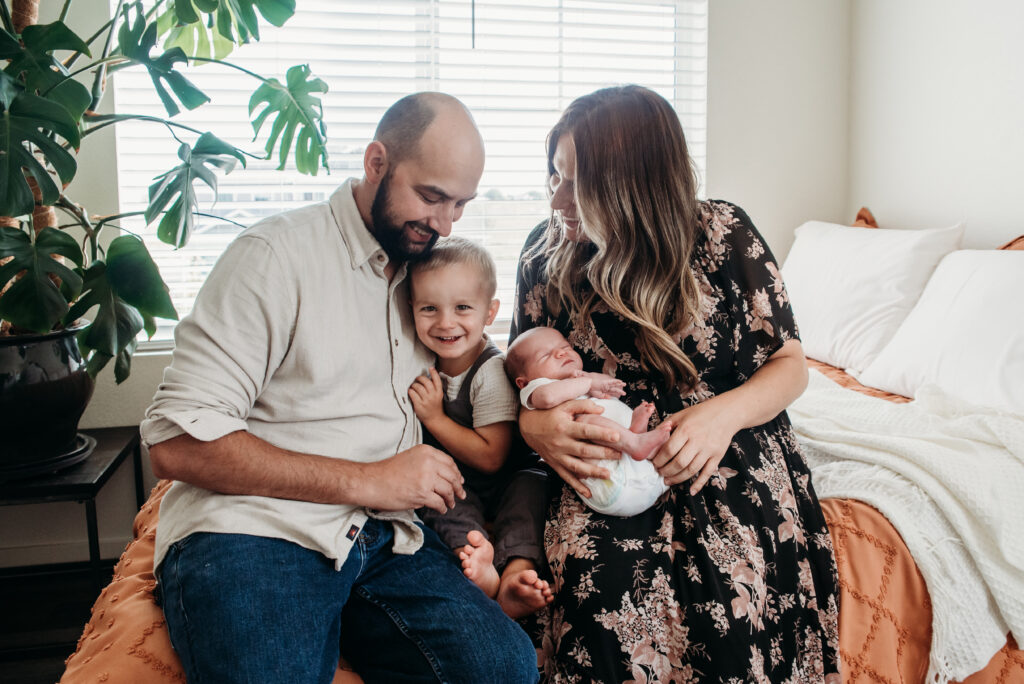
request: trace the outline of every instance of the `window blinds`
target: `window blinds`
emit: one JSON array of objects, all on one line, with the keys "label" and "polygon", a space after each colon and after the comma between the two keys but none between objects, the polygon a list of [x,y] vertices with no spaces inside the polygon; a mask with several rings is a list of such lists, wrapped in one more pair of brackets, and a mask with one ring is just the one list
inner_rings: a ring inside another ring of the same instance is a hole
[{"label": "window blinds", "polygon": [[[493,332],[499,336],[507,329],[513,305],[515,266],[526,233],[547,215],[544,136],[573,98],[607,85],[635,83],[652,88],[668,99],[678,112],[699,170],[705,167],[707,0],[518,0],[512,3],[495,0],[298,0],[295,16],[283,27],[262,26],[262,41],[238,48],[228,59],[255,72],[283,80],[287,67],[305,62],[331,88],[323,99],[331,173],[311,177],[289,170],[277,172],[270,163],[250,160],[248,168],[220,177],[217,200],[199,183],[200,208],[235,222],[201,217],[189,245],[178,251],[155,240],[155,229],[127,219],[121,225],[145,237],[181,315],[187,314],[203,280],[223,248],[242,228],[265,216],[326,198],[347,176],[362,176],[362,153],[385,109],[402,95],[421,90],[439,90],[458,96],[472,111],[485,139],[487,160],[477,199],[470,203],[455,232],[486,244],[498,262],[500,313]],[[213,101],[193,112],[183,112],[177,119],[258,154],[266,135],[253,143],[246,105],[256,83],[235,70],[207,64],[189,76]],[[153,176],[175,165],[177,143],[156,123],[117,126],[119,198],[122,212],[142,211]],[[164,116],[144,71],[126,70],[115,75],[115,108],[120,111]],[[166,321],[156,338],[168,339],[173,326]]]}]

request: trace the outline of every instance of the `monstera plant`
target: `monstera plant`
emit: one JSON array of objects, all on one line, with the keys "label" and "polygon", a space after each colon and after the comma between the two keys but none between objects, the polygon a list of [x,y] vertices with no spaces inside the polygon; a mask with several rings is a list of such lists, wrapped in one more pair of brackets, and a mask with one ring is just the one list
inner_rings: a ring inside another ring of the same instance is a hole
[{"label": "monstera plant", "polygon": [[[255,157],[277,161],[279,170],[292,163],[301,172],[314,175],[328,164],[320,95],[328,89],[304,64],[289,68],[283,80],[259,75],[223,60],[233,47],[258,39],[266,24],[281,26],[293,15],[295,0],[164,0],[118,3],[109,21],[95,20],[95,27],[70,26],[66,21],[72,0],[65,0],[56,21],[38,24],[32,0],[0,0],[0,62],[7,60],[0,74],[0,216],[6,217],[0,230],[0,335],[35,334],[73,327],[85,366],[91,377],[113,360],[117,382],[126,379],[139,332],[155,333],[155,318],[177,319],[165,284],[142,239],[119,226],[121,219],[141,214],[162,241],[181,248],[188,242],[196,217],[203,212],[196,195],[199,182],[216,191],[218,176]],[[145,212],[99,216],[65,191],[82,168],[76,158],[95,132],[128,120],[148,121],[156,134],[168,134],[179,142],[177,166],[154,175]],[[190,71],[208,62],[226,65],[254,83],[248,110],[255,140],[266,137],[260,153],[254,155],[215,136],[174,121],[180,110],[200,107],[210,99],[188,79]],[[148,71],[154,95],[166,109],[166,119],[126,112],[98,113],[109,80],[125,68]]]}]

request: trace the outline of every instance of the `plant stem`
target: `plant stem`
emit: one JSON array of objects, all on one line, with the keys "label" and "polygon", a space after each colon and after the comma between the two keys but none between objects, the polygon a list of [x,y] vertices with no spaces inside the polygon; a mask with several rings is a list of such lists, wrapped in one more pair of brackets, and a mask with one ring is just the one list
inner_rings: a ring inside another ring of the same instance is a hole
[{"label": "plant stem", "polygon": [[224,66],[238,70],[264,83],[269,83],[273,79],[269,79],[249,70],[227,61],[212,58],[192,57],[192,61],[199,62],[220,64]]},{"label": "plant stem", "polygon": [[[93,111],[97,109],[104,93],[105,80],[107,71],[105,61],[109,55],[114,33],[114,24],[112,23],[108,32],[103,50],[99,68],[96,71],[91,92],[92,98],[89,109]],[[113,18],[116,18],[120,13],[125,0],[119,0],[118,4],[113,13]]]},{"label": "plant stem", "polygon": [[[98,228],[112,221],[128,217],[144,215],[145,211],[136,211],[134,212],[129,212],[103,217],[96,225]],[[222,216],[198,211],[192,212],[197,216],[214,219],[230,223],[244,229],[249,227],[244,224]],[[134,232],[119,226],[115,226],[121,231],[141,238],[141,236]],[[162,211],[158,214],[166,214],[166,211]]]},{"label": "plant stem", "polygon": [[[81,138],[122,121],[132,120],[147,121],[162,124],[169,128],[172,136],[180,145],[186,143],[174,133],[173,128],[184,129],[201,136],[205,132],[183,124],[153,116],[145,115],[109,114],[111,115],[87,115],[83,118],[88,122],[101,122],[96,125],[92,126],[81,133]],[[240,148],[234,147],[242,154],[256,160],[263,160],[264,156],[251,153]],[[69,149],[70,145],[64,144],[65,149]]]},{"label": "plant stem", "polygon": [[[146,115],[87,115],[83,118],[90,123],[99,121],[98,125],[91,126],[87,130],[82,131],[81,136],[83,138],[104,128],[115,124],[121,121],[133,120],[148,121],[162,124],[168,128],[172,136],[179,143],[185,143],[178,136],[174,134],[174,128],[184,129],[196,134],[202,135],[203,131],[191,127],[186,125],[152,116]],[[65,148],[69,148],[69,145],[64,145]]]},{"label": "plant stem", "polygon": [[[114,62],[128,62],[127,58],[119,55],[107,56],[69,73],[65,78],[72,78],[77,75],[86,71],[99,67],[105,67],[106,64]],[[60,83],[53,86],[40,94],[45,96],[51,89]]]},{"label": "plant stem", "polygon": [[77,219],[78,225],[82,227],[86,234],[86,238],[83,242],[83,252],[86,251],[84,243],[89,242],[90,263],[94,261],[98,258],[98,229],[93,226],[83,208],[75,203],[65,196],[61,196],[54,206],[58,207]]},{"label": "plant stem", "polygon": [[63,23],[65,20],[69,11],[71,2],[73,0],[66,0],[61,11],[58,21]]},{"label": "plant stem", "polygon": [[[90,45],[106,31],[110,28],[110,33],[113,34],[113,26],[118,20],[118,13],[114,13],[111,19],[106,22],[91,36],[86,40],[86,44]],[[80,52],[76,52],[64,61],[64,66],[70,68],[78,59],[84,53]],[[163,4],[164,0],[157,0],[154,6],[146,14],[147,19]]]}]

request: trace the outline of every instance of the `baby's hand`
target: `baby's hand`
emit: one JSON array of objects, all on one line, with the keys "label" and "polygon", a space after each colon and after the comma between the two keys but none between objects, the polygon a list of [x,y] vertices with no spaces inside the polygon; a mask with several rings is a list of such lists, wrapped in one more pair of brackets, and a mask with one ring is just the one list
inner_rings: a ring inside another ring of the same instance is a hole
[{"label": "baby's hand", "polygon": [[597,373],[589,373],[585,374],[591,379],[591,388],[588,394],[593,398],[604,399],[611,399],[623,396],[625,393],[624,389],[625,383],[622,381],[605,374]]},{"label": "baby's hand", "polygon": [[443,384],[436,369],[430,367],[429,376],[419,376],[413,383],[408,392],[411,401],[416,415],[424,425],[444,415],[443,407],[444,391]]}]

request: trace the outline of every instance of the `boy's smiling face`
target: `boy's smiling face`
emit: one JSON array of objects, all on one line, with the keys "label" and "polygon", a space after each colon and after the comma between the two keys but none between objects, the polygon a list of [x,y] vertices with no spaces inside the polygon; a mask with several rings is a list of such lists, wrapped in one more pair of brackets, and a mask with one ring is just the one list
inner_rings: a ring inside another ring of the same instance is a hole
[{"label": "boy's smiling face", "polygon": [[499,300],[489,298],[479,270],[472,264],[456,263],[433,268],[415,270],[411,277],[411,297],[416,331],[420,341],[438,356],[438,369],[450,376],[458,375],[469,368],[482,350],[484,328],[493,322],[498,310]]}]

